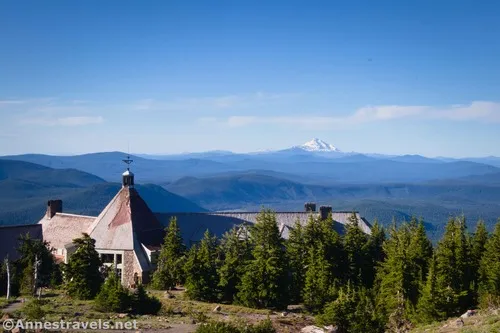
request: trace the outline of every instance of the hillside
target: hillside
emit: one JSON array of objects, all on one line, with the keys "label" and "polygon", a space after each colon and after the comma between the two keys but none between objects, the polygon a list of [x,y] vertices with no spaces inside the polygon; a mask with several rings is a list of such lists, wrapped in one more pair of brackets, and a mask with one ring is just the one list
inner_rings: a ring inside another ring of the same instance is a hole
[{"label": "hillside", "polygon": [[424,218],[428,231],[437,235],[442,231],[442,227],[450,215],[466,214],[472,227],[479,218],[484,218],[490,227],[500,215],[500,186],[477,183],[464,183],[460,180],[452,180],[421,183],[359,184],[312,185],[255,172],[201,178],[189,177],[181,179],[166,186],[168,190],[187,198],[211,210],[258,210],[263,206],[276,210],[301,211],[305,202],[310,201],[331,205],[337,210],[357,210],[369,220],[378,219],[388,226],[394,216],[398,220],[409,219],[412,215]]},{"label": "hillside", "polygon": [[[124,169],[124,165],[121,161],[126,157],[126,153],[116,152],[106,152],[72,156],[56,156],[32,154],[0,157],[3,159],[8,159],[33,163],[56,169],[66,169],[71,168],[81,170],[98,176],[108,181],[117,181]],[[179,178],[183,176],[191,174],[204,175],[216,172],[220,172],[232,170],[237,170],[237,168],[225,165],[225,164],[208,160],[197,159],[175,160],[155,160],[132,156],[134,173],[136,174],[136,182],[141,183],[149,182],[154,183]]]},{"label": "hillside", "polygon": [[[44,214],[46,207],[46,202],[50,199],[62,199],[64,211],[78,214],[97,215],[113,197],[122,185],[115,183],[108,183],[98,177],[81,171],[64,169],[53,169],[30,163],[19,161],[0,160],[0,224],[20,224],[37,222]],[[186,199],[171,193],[158,185],[137,185],[138,191],[154,212],[168,212],[179,211],[196,212],[205,211],[201,207]]]}]

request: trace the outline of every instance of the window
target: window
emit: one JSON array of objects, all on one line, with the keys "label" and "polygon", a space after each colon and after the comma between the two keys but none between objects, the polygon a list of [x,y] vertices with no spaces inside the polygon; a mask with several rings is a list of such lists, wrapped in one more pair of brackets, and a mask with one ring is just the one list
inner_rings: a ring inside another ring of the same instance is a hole
[{"label": "window", "polygon": [[106,264],[107,263],[113,264],[114,262],[114,254],[101,254],[101,258],[102,262]]},{"label": "window", "polygon": [[117,264],[122,264],[122,259],[123,261],[122,254],[117,254],[116,257],[116,264],[119,265]]},{"label": "window", "polygon": [[116,273],[119,280],[120,282],[122,278],[122,269],[116,269]]},{"label": "window", "polygon": [[158,260],[159,251],[153,251],[155,252],[151,252],[151,256],[150,258],[151,264],[156,265]]}]

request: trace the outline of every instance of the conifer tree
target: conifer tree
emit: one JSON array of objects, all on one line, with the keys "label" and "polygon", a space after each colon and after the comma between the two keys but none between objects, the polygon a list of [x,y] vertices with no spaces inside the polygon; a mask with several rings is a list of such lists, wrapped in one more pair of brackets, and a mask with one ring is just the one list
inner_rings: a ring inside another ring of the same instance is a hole
[{"label": "conifer tree", "polygon": [[111,267],[108,275],[99,292],[96,296],[95,301],[95,306],[98,311],[107,312],[122,312],[128,310],[131,304],[131,297],[127,290],[123,287],[119,278],[115,271],[114,267]]},{"label": "conifer tree", "polygon": [[305,306],[311,311],[316,312],[321,310],[326,303],[332,301],[336,296],[337,290],[337,286],[341,285],[344,279],[346,268],[346,260],[341,238],[333,227],[333,221],[330,214],[326,220],[321,220],[310,217],[304,231],[304,236],[306,247],[308,252],[306,264],[306,270],[304,288],[302,294]]},{"label": "conifer tree", "polygon": [[186,281],[186,292],[189,297],[196,300],[212,302],[217,300],[218,292],[217,258],[217,238],[208,231],[207,229],[199,245],[192,247],[189,252],[188,259],[185,265]]},{"label": "conifer tree", "polygon": [[235,227],[224,234],[220,246],[220,252],[222,257],[220,267],[218,268],[219,282],[219,287],[221,291],[221,300],[227,302],[232,303],[237,292],[237,287],[241,282],[241,278],[244,273],[246,264],[251,257],[251,250],[248,238],[242,234],[242,230]]},{"label": "conifer tree", "polygon": [[478,295],[477,294],[479,286],[480,269],[480,265],[481,261],[489,235],[483,220],[479,220],[477,225],[476,230],[472,238],[471,243],[471,269],[473,274],[472,279],[474,296],[473,303],[477,303],[478,299],[477,300]]},{"label": "conifer tree", "polygon": [[389,230],[389,237],[383,245],[385,259],[381,264],[376,276],[377,284],[377,308],[383,321],[386,322],[391,314],[399,310],[399,317],[407,317],[405,309],[401,308],[401,304],[405,305],[407,301],[407,292],[406,287],[409,283],[408,278],[409,277],[406,273],[407,260],[406,255],[406,248],[409,242],[409,238],[407,228],[403,227],[397,228],[395,220]]},{"label": "conifer tree", "polygon": [[307,259],[307,249],[304,234],[304,228],[299,219],[295,223],[294,228],[290,230],[289,238],[286,242],[287,258],[288,258],[290,274],[290,281],[289,288],[290,302],[294,304],[302,303],[302,295],[301,295],[305,282]]},{"label": "conifer tree", "polygon": [[[56,268],[56,264],[49,245],[46,241],[42,241],[37,239],[32,239],[29,234],[20,237],[20,245],[18,249],[20,256],[16,263],[18,272],[21,272],[21,290],[23,293],[34,294],[37,288],[48,287],[51,283],[51,279]],[[35,275],[35,265],[37,265],[37,271],[36,273],[37,281],[34,281]]]},{"label": "conifer tree", "polygon": [[315,313],[320,312],[327,303],[333,300],[337,297],[337,288],[341,281],[335,279],[333,274],[332,265],[327,259],[326,250],[324,246],[319,246],[314,248],[309,249],[308,263],[305,278],[305,283],[302,296],[303,298],[304,304],[308,310]]},{"label": "conifer tree", "polygon": [[485,247],[485,251],[482,256],[480,270],[480,301],[482,307],[500,307],[500,218],[495,227],[494,232],[488,240]]},{"label": "conifer tree", "polygon": [[446,300],[441,310],[448,316],[452,316],[464,311],[471,302],[471,285],[470,262],[471,255],[468,238],[466,232],[465,219],[461,218],[451,218],[447,224],[445,232],[436,249],[436,263],[437,285],[438,291]]},{"label": "conifer tree", "polygon": [[383,331],[383,325],[380,325],[376,314],[372,296],[368,290],[362,287],[356,289],[350,282],[346,286],[341,288],[336,299],[326,305],[323,313],[317,317],[317,322],[322,325],[335,325],[339,332],[360,333],[370,332],[374,333]]},{"label": "conifer tree", "polygon": [[406,247],[406,256],[407,266],[405,270],[406,277],[405,290],[406,296],[412,305],[416,305],[420,294],[419,291],[426,278],[428,271],[429,262],[432,257],[433,252],[432,245],[426,234],[423,222],[422,220],[418,221],[414,216],[406,227],[408,230],[409,243]]},{"label": "conifer tree", "polygon": [[174,288],[177,283],[181,283],[183,280],[183,263],[185,251],[180,229],[178,226],[176,217],[172,217],[166,231],[165,238],[158,257],[157,264],[157,268],[152,277],[152,286],[157,289],[165,290]]},{"label": "conifer tree", "polygon": [[257,216],[256,223],[250,233],[252,244],[252,259],[247,266],[237,295],[239,302],[247,306],[261,308],[283,308],[288,304],[287,293],[288,287],[286,255],[285,250],[276,219],[276,214],[268,210],[264,210]]},{"label": "conifer tree", "polygon": [[426,236],[422,221],[418,222],[414,217],[409,223],[403,223],[398,229],[394,221],[391,227],[389,239],[384,243],[383,247],[385,255],[385,260],[381,263],[377,273],[377,306],[382,318],[387,321],[390,317],[393,323],[400,323],[405,324],[417,304],[421,287],[427,274],[428,264],[432,254],[432,245]]},{"label": "conifer tree", "polygon": [[359,226],[359,222],[354,212],[349,219],[349,223],[347,223],[345,234],[343,238],[344,242],[344,249],[346,253],[347,265],[347,281],[350,281],[355,286],[367,286],[370,279],[369,275],[371,272],[368,243],[368,235],[361,230]]},{"label": "conifer tree", "polygon": [[371,235],[369,236],[368,243],[367,248],[368,246],[369,257],[368,255],[370,261],[367,268],[366,287],[369,288],[373,287],[374,282],[378,265],[385,259],[385,255],[383,249],[383,245],[386,239],[385,231],[383,227],[381,226],[377,220],[375,220],[371,229]]},{"label": "conifer tree", "polygon": [[68,265],[65,265],[65,288],[69,295],[75,298],[82,299],[92,299],[99,292],[103,279],[100,271],[101,265],[101,261],[98,253],[95,249],[95,240],[90,237],[89,235],[84,233],[81,238],[74,239],[73,242],[76,248],[75,252],[69,257]]},{"label": "conifer tree", "polygon": [[132,296],[131,303],[133,312],[137,314],[151,314],[156,315],[160,310],[162,305],[161,301],[157,298],[153,296],[148,295],[143,285],[139,283],[139,285],[135,291]]},{"label": "conifer tree", "polygon": [[415,321],[423,323],[429,323],[438,320],[444,320],[446,317],[446,313],[444,310],[444,303],[443,305],[444,295],[440,291],[438,287],[437,267],[436,262],[436,256],[434,255],[431,260],[425,286],[423,287],[422,294],[418,301],[417,308],[417,314],[415,317]]}]

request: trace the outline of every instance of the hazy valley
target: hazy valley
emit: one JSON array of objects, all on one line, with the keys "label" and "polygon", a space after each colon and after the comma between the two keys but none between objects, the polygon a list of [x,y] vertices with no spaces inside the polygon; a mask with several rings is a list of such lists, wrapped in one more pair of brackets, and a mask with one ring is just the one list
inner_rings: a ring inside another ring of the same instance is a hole
[{"label": "hazy valley", "polygon": [[[370,220],[377,218],[387,226],[393,218],[401,220],[415,216],[424,218],[429,233],[432,237],[441,234],[442,228],[450,215],[464,214],[472,227],[480,217],[491,227],[500,215],[500,159],[493,157],[478,159],[433,159],[415,155],[395,156],[367,155],[317,148],[324,142],[311,140],[319,145],[313,148],[300,146],[279,151],[247,154],[236,154],[228,152],[213,152],[165,156],[133,156],[133,166],[140,192],[154,211],[161,212],[218,210],[255,211],[267,206],[275,210],[302,211],[304,202],[311,201],[332,206],[334,210],[356,210]],[[121,161],[127,154],[120,152],[111,152],[71,156],[27,155],[5,156],[0,159],[0,219],[2,224],[14,224],[36,222],[44,210],[44,204],[48,199],[59,198],[64,199],[65,211],[93,215],[97,214],[116,192],[120,175],[124,168]]]}]

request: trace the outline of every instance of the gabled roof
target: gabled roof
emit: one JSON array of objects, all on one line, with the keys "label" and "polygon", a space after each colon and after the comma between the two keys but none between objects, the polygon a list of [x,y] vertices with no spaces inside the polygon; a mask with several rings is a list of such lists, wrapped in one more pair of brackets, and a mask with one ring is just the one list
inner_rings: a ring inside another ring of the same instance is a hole
[{"label": "gabled roof", "polygon": [[51,219],[45,216],[38,222],[42,227],[44,240],[49,242],[52,247],[57,248],[64,248],[66,244],[72,243],[73,239],[81,237],[83,233],[87,231],[91,224],[95,221],[96,217],[61,213],[56,213]]},{"label": "gabled roof", "polygon": [[141,243],[147,246],[156,246],[162,243],[164,233],[162,226],[145,202],[134,188],[124,186],[105,208],[92,224],[89,228],[89,233],[92,238],[96,240],[96,248],[101,249],[126,250],[133,250],[139,248]]},{"label": "gabled roof", "polygon": [[[184,240],[187,244],[198,241],[203,237],[203,233],[208,229],[213,233],[220,236],[234,226],[238,226],[244,224],[256,224],[256,219],[260,212],[209,212],[207,213],[157,213],[156,215],[164,225],[168,225],[170,218],[176,217]],[[298,221],[303,225],[307,223],[309,216],[318,217],[319,213],[315,212],[311,213],[307,212],[276,212],[276,218],[280,232],[283,238],[287,239],[290,231]],[[343,234],[345,226],[349,222],[349,218],[352,216],[353,212],[343,211],[332,211],[332,217],[334,224],[334,228],[338,233]],[[354,212],[359,222],[359,227],[367,234],[371,234],[371,226],[358,212]]]}]

